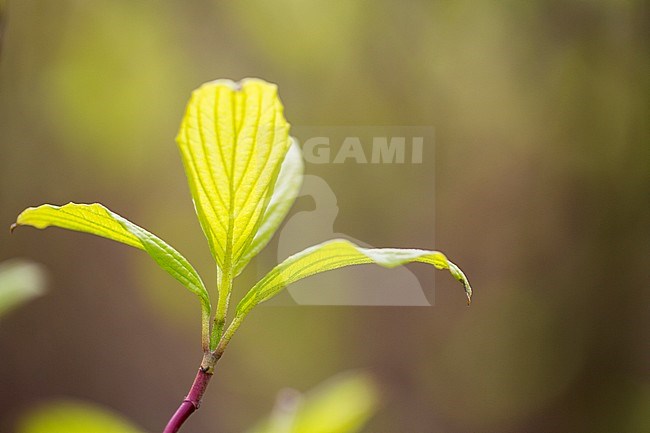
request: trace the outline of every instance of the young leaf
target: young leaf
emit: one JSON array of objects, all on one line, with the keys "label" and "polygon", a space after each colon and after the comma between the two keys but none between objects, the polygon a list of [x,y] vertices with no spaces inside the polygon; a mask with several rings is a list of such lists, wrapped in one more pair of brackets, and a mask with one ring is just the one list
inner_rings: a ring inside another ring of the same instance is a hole
[{"label": "young leaf", "polygon": [[193,92],[178,134],[177,139],[198,217],[216,262],[226,275],[231,275],[251,243],[260,225],[282,162],[290,146],[289,127],[283,115],[283,107],[277,95],[277,87],[258,79],[245,79],[240,84],[227,80],[219,80],[205,84]]},{"label": "young leaf", "polygon": [[18,225],[26,225],[41,229],[51,226],[92,234],[122,243],[145,251],[155,260],[157,264],[192,292],[198,296],[201,302],[203,311],[209,316],[211,308],[208,292],[198,274],[186,259],[172,247],[154,235],[109,210],[100,204],[81,204],[69,203],[61,207],[47,204],[36,207],[27,208],[18,217],[16,223],[12,228]]},{"label": "young leaf", "polygon": [[429,263],[439,269],[448,269],[453,276],[463,284],[469,302],[472,292],[469,282],[460,269],[439,252],[414,249],[394,249],[390,248],[374,249],[362,248],[346,240],[336,239],[319,244],[306,249],[288,258],[272,270],[255,285],[240,302],[237,308],[237,317],[241,319],[254,307],[260,303],[270,299],[288,285],[306,277],[319,273],[347,266],[374,263],[390,268],[413,262]]},{"label": "young leaf", "polygon": [[304,164],[303,163],[301,150],[296,140],[291,136],[292,144],[284,159],[270,200],[262,218],[262,221],[253,240],[240,260],[234,274],[236,276],[241,272],[251,259],[257,255],[268,243],[288,213],[291,207],[295,201],[302,185]]}]

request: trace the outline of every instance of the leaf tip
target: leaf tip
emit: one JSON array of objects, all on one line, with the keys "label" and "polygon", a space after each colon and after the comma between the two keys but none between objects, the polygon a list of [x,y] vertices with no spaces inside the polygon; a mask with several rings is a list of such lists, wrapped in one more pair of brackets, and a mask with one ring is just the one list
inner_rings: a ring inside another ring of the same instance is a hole
[{"label": "leaf tip", "polygon": [[465,289],[465,293],[467,298],[467,306],[470,306],[471,304],[471,300],[473,293],[471,286],[470,286],[468,281],[465,279],[466,280],[462,281],[463,284]]}]

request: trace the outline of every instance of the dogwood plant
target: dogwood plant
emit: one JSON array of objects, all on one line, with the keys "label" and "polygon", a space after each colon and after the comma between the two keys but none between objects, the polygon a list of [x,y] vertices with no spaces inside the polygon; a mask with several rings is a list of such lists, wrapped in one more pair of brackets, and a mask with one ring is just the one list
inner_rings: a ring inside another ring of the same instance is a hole
[{"label": "dogwood plant", "polygon": [[218,280],[216,307],[199,275],[189,262],[175,249],[158,237],[98,203],[86,204],[69,203],[63,206],[45,205],[28,208],[20,214],[12,227],[27,225],[42,229],[52,226],[93,234],[143,250],[163,269],[199,298],[201,307],[201,317],[203,360],[189,393],[165,428],[164,433],[176,432],[188,417],[195,411],[220,359],[234,334],[248,314],[259,304],[272,298],[288,285],[311,275],[347,266],[373,263],[390,268],[412,262],[428,263],[439,269],[447,269],[463,286],[469,303],[472,289],[463,272],[440,252],[415,249],[372,249],[362,248],[346,240],[334,239],[308,248],[291,256],[276,266],[249,290],[236,306],[232,320],[226,327],[233,281],[253,258],[266,246],[293,204],[300,190],[303,173],[303,163],[300,149],[289,133],[289,125],[285,119],[276,86],[259,79],[245,79],[240,82],[221,80],[206,83],[192,93],[176,140],[180,151],[197,215],[216,265]]}]

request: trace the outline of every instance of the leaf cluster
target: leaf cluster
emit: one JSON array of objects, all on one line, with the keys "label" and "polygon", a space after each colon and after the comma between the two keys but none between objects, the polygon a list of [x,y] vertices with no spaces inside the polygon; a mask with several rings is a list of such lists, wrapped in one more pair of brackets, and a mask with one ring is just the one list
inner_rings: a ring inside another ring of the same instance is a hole
[{"label": "leaf cluster", "polygon": [[228,80],[218,80],[204,84],[192,93],[176,140],[179,148],[197,216],[216,264],[218,279],[218,297],[215,304],[198,273],[178,251],[157,236],[97,203],[89,204],[69,203],[63,206],[45,205],[28,208],[19,215],[15,225],[27,225],[42,229],[52,226],[93,234],[125,244],[147,252],[158,265],[199,298],[202,312],[202,341],[204,351],[215,360],[219,358],[245,317],[259,304],[272,298],[288,285],[309,276],[347,266],[373,263],[389,268],[413,262],[427,263],[439,269],[447,269],[463,286],[469,302],[472,288],[462,271],[440,252],[411,249],[366,249],[340,238],[315,245],[295,254],[276,266],[249,290],[237,305],[231,323],[226,327],[233,281],[268,243],[289,211],[300,190],[303,174],[303,162],[299,146],[289,134],[290,127],[284,116],[276,86],[258,79],[246,79],[238,83]]}]

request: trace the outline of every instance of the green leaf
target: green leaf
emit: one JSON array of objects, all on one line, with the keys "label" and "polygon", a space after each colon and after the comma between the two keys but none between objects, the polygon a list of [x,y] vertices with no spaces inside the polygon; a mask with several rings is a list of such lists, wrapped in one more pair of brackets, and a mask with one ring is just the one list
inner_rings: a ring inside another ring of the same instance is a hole
[{"label": "green leaf", "polygon": [[155,260],[157,264],[192,292],[198,296],[201,302],[203,310],[209,315],[211,309],[208,292],[198,274],[186,259],[173,248],[159,238],[106,208],[100,204],[83,204],[69,203],[61,207],[47,204],[36,207],[28,208],[19,215],[15,225],[26,225],[41,229],[53,226],[92,234],[122,243],[145,251]]},{"label": "green leaf", "polygon": [[18,433],[142,433],[143,431],[132,424],[124,418],[113,412],[98,406],[80,402],[66,401],[60,401],[45,405],[26,414],[19,420],[16,431]]},{"label": "green leaf", "polygon": [[359,373],[346,373],[334,377],[303,396],[295,392],[291,394],[286,392],[280,394],[274,410],[270,417],[252,429],[247,433],[357,433],[376,412],[379,401],[377,388],[374,382],[367,374]]},{"label": "green leaf", "polygon": [[362,248],[346,240],[334,239],[308,248],[288,258],[273,269],[254,286],[241,301],[237,308],[237,315],[240,319],[258,304],[272,298],[288,285],[311,275],[348,266],[373,263],[389,268],[413,262],[420,262],[430,264],[439,269],[448,269],[455,278],[463,284],[469,302],[471,298],[472,291],[468,280],[459,268],[447,259],[442,252],[413,249],[394,249],[390,248],[374,249]]},{"label": "green leaf", "polygon": [[39,296],[44,292],[45,280],[45,276],[42,267],[34,263],[20,260],[11,260],[0,263],[0,316],[35,297]]},{"label": "green leaf", "polygon": [[292,144],[283,161],[271,198],[263,216],[262,221],[253,240],[242,257],[237,267],[234,276],[238,275],[244,268],[249,261],[258,254],[267,245],[282,222],[285,218],[298,195],[302,185],[304,165],[300,148],[296,140],[291,136]]},{"label": "green leaf", "polygon": [[283,107],[277,95],[277,86],[258,79],[245,79],[240,83],[224,80],[208,82],[192,93],[177,139],[197,214],[218,266],[228,275],[238,266],[251,244],[262,222],[282,162],[290,146],[289,126],[283,115]]}]

